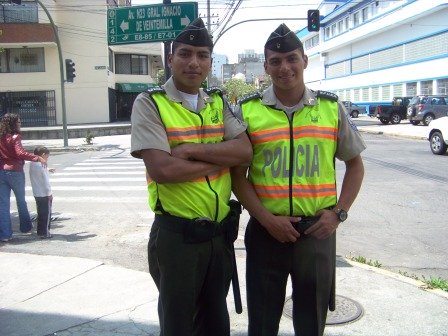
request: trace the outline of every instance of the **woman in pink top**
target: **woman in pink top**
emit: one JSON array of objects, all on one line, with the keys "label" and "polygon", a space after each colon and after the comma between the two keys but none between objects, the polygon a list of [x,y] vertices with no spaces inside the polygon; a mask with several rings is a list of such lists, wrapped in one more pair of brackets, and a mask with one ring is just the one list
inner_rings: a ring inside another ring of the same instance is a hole
[{"label": "woman in pink top", "polygon": [[0,242],[6,242],[12,238],[12,227],[10,213],[10,202],[11,190],[15,193],[20,223],[20,232],[27,233],[32,230],[32,225],[25,198],[25,181],[24,166],[25,160],[30,161],[38,161],[46,166],[46,159],[28,152],[23,148],[21,140],[20,129],[21,122],[19,116],[13,113],[6,113],[2,118],[0,124]]}]

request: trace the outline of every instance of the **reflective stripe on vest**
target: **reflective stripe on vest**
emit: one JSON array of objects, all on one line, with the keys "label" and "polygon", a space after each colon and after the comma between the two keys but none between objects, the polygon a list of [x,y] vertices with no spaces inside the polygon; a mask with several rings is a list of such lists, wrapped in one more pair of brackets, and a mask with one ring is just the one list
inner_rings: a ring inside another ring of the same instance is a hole
[{"label": "reflective stripe on vest", "polygon": [[[224,169],[215,174],[198,178],[188,182],[160,184],[155,182],[148,176],[149,205],[154,212],[159,214],[165,212],[175,216],[191,219],[201,217],[206,217],[216,221],[222,221],[229,212],[228,201],[231,195],[231,183],[229,169]],[[218,94],[212,94],[213,103],[209,104],[198,114],[185,109],[180,103],[172,102],[162,93],[155,93],[152,97],[157,106],[163,123],[165,127],[169,143],[171,148],[183,143],[215,143],[224,141],[223,100]]]},{"label": "reflective stripe on vest", "polygon": [[335,164],[334,160],[337,144],[338,118],[338,103],[325,99],[318,98],[316,106],[306,106],[299,112],[295,112],[291,121],[285,112],[263,105],[259,99],[255,99],[245,102],[242,106],[242,116],[248,127],[248,131],[253,147],[254,156],[249,172],[249,179],[254,186],[258,196],[265,207],[275,214],[289,216],[313,216],[319,210],[336,204],[336,187]]}]

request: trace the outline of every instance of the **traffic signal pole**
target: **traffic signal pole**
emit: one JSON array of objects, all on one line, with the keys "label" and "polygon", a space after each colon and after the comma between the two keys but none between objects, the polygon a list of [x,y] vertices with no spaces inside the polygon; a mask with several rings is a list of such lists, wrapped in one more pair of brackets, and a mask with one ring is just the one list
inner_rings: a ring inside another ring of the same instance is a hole
[{"label": "traffic signal pole", "polygon": [[60,73],[60,82],[61,94],[62,112],[63,134],[64,143],[64,147],[68,147],[68,133],[67,129],[66,110],[65,94],[64,71],[64,64],[62,56],[62,51],[60,42],[57,30],[53,20],[49,12],[45,6],[44,6],[40,0],[36,0],[39,5],[40,5],[47,15],[49,19],[51,25],[55,36],[58,52],[59,59]]}]

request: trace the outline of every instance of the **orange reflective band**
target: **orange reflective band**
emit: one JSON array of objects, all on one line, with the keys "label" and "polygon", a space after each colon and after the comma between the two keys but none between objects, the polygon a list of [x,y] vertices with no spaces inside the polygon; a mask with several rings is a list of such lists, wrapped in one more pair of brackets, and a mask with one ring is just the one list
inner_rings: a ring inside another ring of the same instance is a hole
[{"label": "orange reflective band", "polygon": [[[314,198],[328,196],[336,196],[336,184],[323,184],[319,185],[292,185],[292,197],[312,197]],[[288,198],[290,195],[290,190],[289,186],[274,186],[258,185],[254,185],[257,195],[261,198]]]},{"label": "orange reflective band", "polygon": [[[306,126],[293,128],[293,133],[294,139],[304,138],[306,137],[321,138],[328,139],[336,141],[337,137],[337,129],[332,127]],[[251,133],[251,137],[252,141],[256,144],[265,143],[278,140],[290,140],[290,128],[279,128],[273,129],[260,131]]]},{"label": "orange reflective band", "polygon": [[222,137],[224,134],[224,125],[218,125],[216,126],[190,127],[180,128],[166,128],[166,132],[169,140],[172,141],[182,141],[201,138],[207,138]]}]

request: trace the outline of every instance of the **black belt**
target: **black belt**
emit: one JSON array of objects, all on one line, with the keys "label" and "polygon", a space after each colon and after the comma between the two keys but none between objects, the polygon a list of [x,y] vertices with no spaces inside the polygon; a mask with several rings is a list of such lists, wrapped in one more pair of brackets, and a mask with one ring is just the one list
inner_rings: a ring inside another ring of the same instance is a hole
[{"label": "black belt", "polygon": [[155,214],[155,222],[159,223],[161,228],[172,232],[183,233],[185,243],[199,243],[207,241],[215,237],[223,234],[225,230],[225,218],[221,223],[205,218],[187,219],[170,215],[165,215]]},{"label": "black belt", "polygon": [[180,233],[184,232],[186,226],[194,223],[198,225],[205,225],[209,224],[216,227],[217,231],[222,231],[222,225],[219,223],[206,218],[187,219],[185,218],[169,215],[156,214],[155,217],[156,221],[165,229],[174,232]]},{"label": "black belt", "polygon": [[304,233],[307,229],[313,225],[318,221],[320,217],[316,216],[305,216],[300,218],[302,219],[298,222],[296,222],[292,223],[293,227],[301,234],[305,234]]}]

